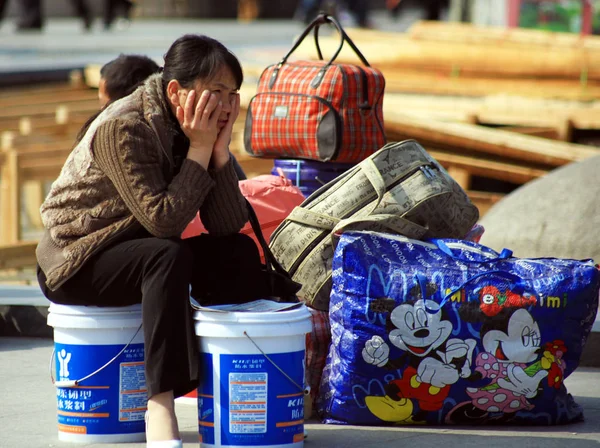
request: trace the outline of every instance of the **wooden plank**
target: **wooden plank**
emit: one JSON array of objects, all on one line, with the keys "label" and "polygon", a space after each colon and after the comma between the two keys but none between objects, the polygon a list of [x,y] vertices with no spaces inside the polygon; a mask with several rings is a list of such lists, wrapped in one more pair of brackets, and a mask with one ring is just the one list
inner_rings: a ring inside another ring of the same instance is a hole
[{"label": "wooden plank", "polygon": [[539,137],[555,140],[560,140],[557,129],[550,128],[544,127],[537,127],[515,126],[508,126],[506,127],[502,127],[501,130]]},{"label": "wooden plank", "polygon": [[90,89],[86,86],[82,84],[73,84],[66,82],[51,82],[53,83],[34,84],[36,85],[25,86],[0,88],[0,101],[5,99],[18,97],[22,98],[27,97],[31,98],[40,95],[49,95],[54,94],[56,98],[60,98],[64,93],[75,91],[89,91]]},{"label": "wooden plank", "polygon": [[498,202],[503,199],[504,195],[502,194],[486,192],[474,191],[467,191],[467,194],[471,200],[477,207],[479,210],[480,218],[486,214],[490,208]]},{"label": "wooden plank", "polygon": [[[427,147],[428,153],[446,168],[453,167],[452,171],[449,170],[449,174],[458,181],[458,179],[452,174],[458,170],[463,170],[472,176],[478,176],[505,181],[517,184],[523,184],[547,174],[548,170],[532,168],[515,164],[498,162],[484,159],[459,155],[433,148]],[[462,187],[466,189],[464,185],[459,183]]]},{"label": "wooden plank", "polygon": [[[33,108],[27,105],[16,106],[4,109],[0,109],[0,119],[11,118],[15,118],[19,119],[25,116],[35,117],[40,116],[52,116],[56,114],[57,110],[62,103],[58,102],[40,105]],[[73,102],[62,105],[70,112],[85,112],[90,115],[98,110],[98,101],[88,99],[83,101]]]},{"label": "wooden plank", "polygon": [[0,246],[0,269],[21,269],[36,266],[37,262],[35,252],[38,243],[35,241],[22,241],[11,244]]},{"label": "wooden plank", "polygon": [[86,84],[89,87],[98,88],[100,79],[100,72],[102,65],[98,64],[90,64],[84,68],[84,76]]},{"label": "wooden plank", "polygon": [[447,172],[463,189],[467,190],[470,186],[471,180],[471,176],[470,172],[467,168],[463,166],[459,166],[453,163],[449,163],[447,166]]},{"label": "wooden plank", "polygon": [[389,140],[400,140],[408,138],[412,138],[424,144],[446,149],[452,148],[456,151],[463,149],[484,154],[493,154],[522,162],[542,164],[551,167],[556,167],[580,160],[600,155],[600,150],[593,147],[544,139],[470,124],[445,122],[425,119],[398,112],[388,112],[385,117],[385,129]]},{"label": "wooden plank", "polygon": [[[479,26],[471,24],[454,22],[420,21],[412,25],[407,32],[410,38],[417,40],[452,42],[472,44],[478,44],[483,43],[488,45],[503,46],[517,46],[577,49],[582,48],[594,51],[600,51],[600,38],[595,36],[584,36],[573,33],[565,33],[519,28],[507,28],[503,27]],[[356,35],[364,31],[351,29],[347,32]]]},{"label": "wooden plank", "polygon": [[0,108],[8,108],[24,106],[31,107],[36,107],[40,105],[63,103],[67,104],[90,101],[96,101],[99,108],[97,91],[90,89],[86,89],[84,90],[67,90],[63,92],[58,97],[56,92],[49,92],[45,94],[25,95],[21,95],[4,99],[0,98]]},{"label": "wooden plank", "polygon": [[0,170],[0,244],[11,244],[17,242],[20,236],[20,195],[21,185],[19,177],[18,158],[18,153],[13,150],[9,150],[3,149],[4,157]]},{"label": "wooden plank", "polygon": [[24,117],[19,121],[18,131],[20,135],[25,136],[41,135],[46,136],[53,136],[57,138],[74,138],[83,125],[87,120],[87,115],[80,118],[70,118],[64,123],[57,123],[54,118],[36,118]]},{"label": "wooden plank", "polygon": [[558,129],[563,127],[565,121],[569,121],[572,127],[578,129],[600,129],[600,101],[572,101],[564,100],[520,97],[511,95],[493,95],[481,97],[448,96],[386,92],[384,99],[384,118],[387,111],[405,110],[423,117],[429,117],[446,121],[470,122],[472,116],[477,117],[477,122],[484,124],[542,127]]},{"label": "wooden plank", "polygon": [[464,76],[454,77],[448,74],[441,74],[434,71],[412,70],[405,68],[396,68],[382,67],[382,72],[386,79],[386,92],[401,92],[420,93],[436,95],[449,95],[475,97],[504,94],[524,97],[539,98],[551,98],[571,100],[587,101],[600,98],[600,83],[590,82],[583,84],[578,81],[570,80],[538,79],[540,80],[500,78],[491,76],[468,77]]},{"label": "wooden plank", "polygon": [[43,181],[38,180],[32,181],[23,179],[22,185],[23,197],[24,200],[22,204],[26,217],[31,227],[42,230],[43,226],[40,213],[40,208],[45,198]]},{"label": "wooden plank", "polygon": [[35,134],[36,135],[21,136],[17,136],[13,139],[4,147],[19,151],[19,155],[26,157],[47,155],[51,153],[69,153],[73,148],[75,141],[75,137],[71,138],[70,137],[60,138],[50,135],[43,134],[39,135]]},{"label": "wooden plank", "polygon": [[[377,40],[365,39],[351,35],[356,45],[367,58],[371,65],[380,68],[396,69],[403,68],[438,71],[448,75],[455,74],[470,76],[489,76],[519,78],[558,78],[580,80],[584,75],[587,80],[600,80],[600,52],[579,48],[558,48],[544,47],[526,48],[504,47],[494,45],[421,41],[415,40],[400,33],[390,33],[394,36]],[[339,45],[339,37],[334,36],[320,38],[319,42],[324,56],[334,54]],[[307,38],[294,53],[297,58],[307,59],[315,58],[314,42]],[[336,61],[356,64],[361,64],[360,60],[351,48],[345,45],[339,55]]]},{"label": "wooden plank", "polygon": [[67,117],[61,116],[57,113],[61,110],[57,108],[46,114],[39,114],[34,117],[29,115],[15,116],[0,118],[0,131],[15,131],[20,132],[22,120],[25,119],[29,119],[32,126],[32,131],[35,127],[35,123],[39,120],[43,123],[54,122],[57,124],[65,124],[72,121],[78,123],[84,123],[93,112],[86,111],[72,112],[74,111],[68,112]]}]

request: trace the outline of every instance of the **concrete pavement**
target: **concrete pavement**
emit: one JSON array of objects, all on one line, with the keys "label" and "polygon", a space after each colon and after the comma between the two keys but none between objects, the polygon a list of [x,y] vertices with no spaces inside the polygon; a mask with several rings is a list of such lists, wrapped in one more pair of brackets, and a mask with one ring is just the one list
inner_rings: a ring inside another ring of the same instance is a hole
[{"label": "concrete pavement", "polygon": [[[172,42],[183,34],[190,33],[206,34],[221,41],[237,55],[243,63],[268,64],[278,62],[290,48],[294,38],[305,28],[301,22],[292,20],[262,20],[246,23],[229,20],[141,19],[135,20],[128,26],[121,26],[111,31],[104,31],[97,22],[89,33],[83,31],[81,21],[73,18],[50,18],[41,33],[15,33],[15,23],[7,20],[0,22],[0,85],[6,86],[20,81],[27,74],[46,72],[49,77],[52,71],[57,72],[81,68],[89,64],[103,64],[123,53],[145,54],[162,64],[162,57]],[[422,15],[421,11],[409,8],[398,20],[394,20],[384,11],[373,11],[372,22],[377,29],[403,31]],[[344,19],[344,25],[353,25],[350,21]]]},{"label": "concrete pavement", "polygon": [[[463,448],[476,447],[495,448],[518,447],[563,448],[567,447],[588,448],[600,446],[600,369],[580,368],[566,380],[567,389],[584,408],[586,422],[556,427],[510,427],[488,428],[424,427],[363,427],[324,425],[312,419],[306,426],[310,436],[304,445],[308,448],[344,448],[348,447],[365,448],[385,448],[406,447],[415,448],[441,446],[445,448]],[[57,437],[56,408],[56,395],[49,376],[49,363],[52,353],[53,341],[46,339],[0,337],[0,448],[57,448],[79,446],[98,448],[144,448],[146,444],[89,444],[81,445],[59,442]],[[177,403],[177,412],[185,447],[198,446],[197,409],[193,405]]]}]

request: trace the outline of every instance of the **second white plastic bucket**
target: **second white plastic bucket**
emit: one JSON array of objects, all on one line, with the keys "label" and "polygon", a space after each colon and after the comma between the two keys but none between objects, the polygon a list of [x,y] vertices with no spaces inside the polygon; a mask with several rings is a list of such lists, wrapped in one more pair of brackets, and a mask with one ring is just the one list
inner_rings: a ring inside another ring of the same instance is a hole
[{"label": "second white plastic bucket", "polygon": [[299,448],[304,445],[304,398],[305,342],[306,333],[311,331],[310,312],[302,305],[297,308],[285,311],[259,312],[229,312],[199,311],[195,313],[196,333],[199,338],[201,383],[198,390],[199,431],[201,447]]},{"label": "second white plastic bucket", "polygon": [[[143,334],[141,328],[141,305],[113,308],[105,308],[86,306],[71,306],[50,304],[47,324],[54,327],[55,359],[54,375],[56,383],[59,440],[92,444],[99,443],[139,442],[146,440],[144,416],[147,405],[147,394],[144,370],[144,353]],[[80,384],[73,384],[84,377]]]}]

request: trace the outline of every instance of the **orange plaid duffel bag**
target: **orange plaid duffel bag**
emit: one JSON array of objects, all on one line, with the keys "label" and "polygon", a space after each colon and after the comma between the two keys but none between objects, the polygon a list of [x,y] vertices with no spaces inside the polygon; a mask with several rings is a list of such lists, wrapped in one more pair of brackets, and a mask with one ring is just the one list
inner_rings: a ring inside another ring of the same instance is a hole
[{"label": "orange plaid duffel bag", "polygon": [[[348,163],[358,163],[382,147],[386,141],[384,132],[382,108],[385,80],[379,69],[372,68],[335,18],[322,13],[306,28],[286,56],[277,64],[267,67],[260,77],[256,94],[250,102],[245,124],[244,141],[246,151],[253,156],[272,158],[289,158]],[[323,60],[318,41],[318,28],[324,24],[331,24],[336,27],[341,37],[340,45],[329,62]],[[286,62],[289,57],[310,33],[314,29],[316,49],[320,60]],[[365,66],[334,63],[345,43],[349,45]]]}]

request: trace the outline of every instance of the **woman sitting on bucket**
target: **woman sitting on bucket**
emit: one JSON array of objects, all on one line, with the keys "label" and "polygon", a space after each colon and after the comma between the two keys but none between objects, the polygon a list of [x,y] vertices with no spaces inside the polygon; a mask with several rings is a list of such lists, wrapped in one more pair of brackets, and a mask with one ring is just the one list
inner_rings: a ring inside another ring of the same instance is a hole
[{"label": "woman sitting on bucket", "polygon": [[[141,303],[145,348],[145,367],[148,392],[147,435],[148,447],[182,447],[174,407],[174,398],[194,390],[198,383],[198,350],[189,298],[190,294],[202,303],[213,303],[223,297],[223,289],[238,302],[252,300],[264,294],[258,249],[250,238],[238,233],[248,219],[245,200],[240,191],[228,147],[240,106],[239,90],[243,79],[242,69],[236,57],[219,42],[206,36],[185,35],[173,43],[166,54],[163,73],[153,75],[134,93],[104,109],[92,123],[74,148],[41,208],[41,214],[46,231],[37,249],[38,277],[43,293],[54,303],[69,305],[124,306]],[[179,236],[198,211],[209,234],[184,240]]]}]

